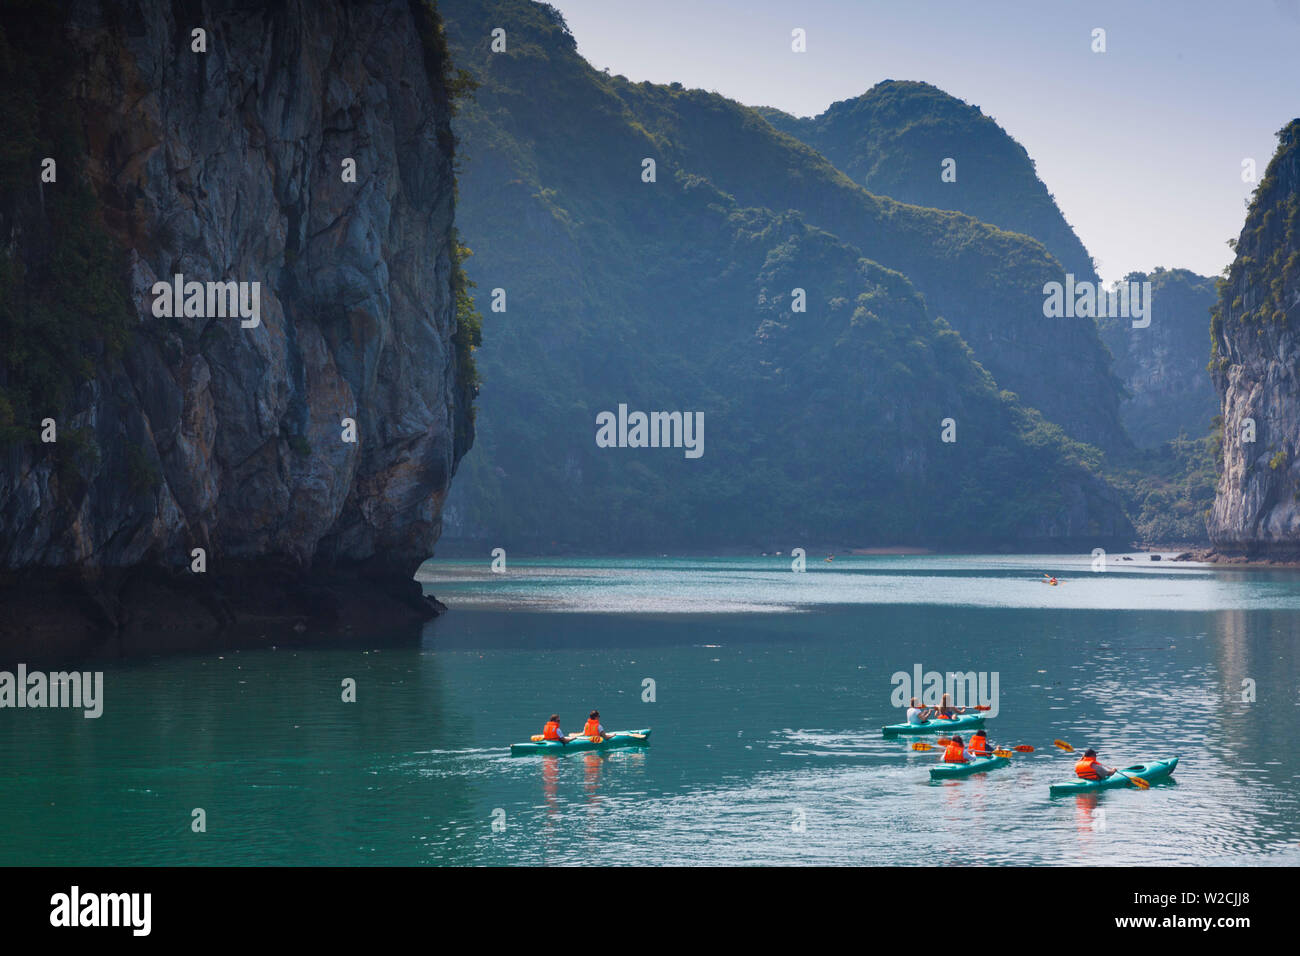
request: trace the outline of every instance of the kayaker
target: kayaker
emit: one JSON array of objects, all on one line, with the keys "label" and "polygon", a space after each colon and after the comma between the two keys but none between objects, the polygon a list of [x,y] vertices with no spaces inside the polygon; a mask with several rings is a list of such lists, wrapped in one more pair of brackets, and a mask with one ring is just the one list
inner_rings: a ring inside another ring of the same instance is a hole
[{"label": "kayaker", "polygon": [[570,738],[565,735],[560,727],[560,719],[558,714],[552,714],[548,722],[545,724],[542,735],[544,740],[557,740],[563,744],[567,744]]},{"label": "kayaker", "polygon": [[962,737],[958,735],[953,737],[947,746],[943,755],[942,762],[949,763],[965,763],[969,762],[966,757]]},{"label": "kayaker", "polygon": [[930,710],[921,706],[920,700],[916,697],[912,697],[907,712],[907,722],[912,725],[917,726],[924,725],[929,722]]},{"label": "kayaker", "polygon": [[600,715],[598,710],[592,710],[582,732],[582,735],[594,739],[599,743],[608,735],[600,722]]},{"label": "kayaker", "polygon": [[1108,778],[1117,771],[1113,768],[1109,768],[1099,762],[1095,750],[1088,749],[1076,765],[1075,770],[1077,776],[1083,779],[1094,780],[1100,780]]},{"label": "kayaker", "polygon": [[969,746],[969,750],[973,756],[982,757],[987,757],[992,756],[992,751],[987,738],[987,732],[982,728],[975,731]]},{"label": "kayaker", "polygon": [[967,709],[965,706],[958,708],[952,707],[950,703],[950,696],[947,692],[942,695],[940,706],[937,709],[935,715],[941,719],[953,719],[959,715],[965,713]]}]

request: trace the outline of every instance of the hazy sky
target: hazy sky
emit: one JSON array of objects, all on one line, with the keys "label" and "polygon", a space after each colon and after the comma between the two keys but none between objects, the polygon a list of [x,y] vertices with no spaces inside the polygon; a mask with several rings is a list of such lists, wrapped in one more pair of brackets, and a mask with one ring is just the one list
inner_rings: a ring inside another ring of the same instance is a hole
[{"label": "hazy sky", "polygon": [[[564,14],[583,54],[593,65],[637,79],[711,89],[749,105],[772,105],[797,115],[817,115],[834,101],[854,97],[885,78],[927,81],[980,108],[1029,150],[1038,173],[1109,281],[1135,269],[1184,267],[1214,276],[1232,259],[1225,241],[1239,234],[1252,184],[1242,182],[1242,159],[1255,158],[1261,176],[1276,146],[1275,133],[1300,113],[1300,0],[1068,2],[1061,0],[794,0],[551,0]],[[791,53],[791,29],[807,31],[807,53]],[[1092,30],[1106,29],[1107,53],[1091,52]]]}]

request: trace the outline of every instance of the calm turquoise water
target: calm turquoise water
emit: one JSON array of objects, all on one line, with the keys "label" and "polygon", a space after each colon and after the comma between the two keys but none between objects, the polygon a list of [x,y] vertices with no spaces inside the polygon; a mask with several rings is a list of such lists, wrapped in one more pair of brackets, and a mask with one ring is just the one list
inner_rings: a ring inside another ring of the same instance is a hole
[{"label": "calm turquoise water", "polygon": [[[1300,574],[1115,561],[1106,573],[1091,573],[1089,558],[839,557],[829,564],[814,554],[804,575],[791,574],[788,558],[510,562],[507,574],[491,574],[487,564],[432,562],[421,575],[453,611],[415,635],[373,634],[352,648],[249,650],[122,663],[107,667],[105,716],[89,721],[74,711],[0,710],[0,863],[120,864],[1047,863],[1297,864],[1300,851]],[[997,672],[999,716],[989,723],[995,742],[1038,747],[1005,770],[940,785],[927,782],[935,758],[880,736],[879,725],[903,718],[891,705],[892,673],[924,670]],[[1049,800],[1048,784],[1069,777],[1073,760],[1050,746],[1054,737],[1098,749],[1109,764],[1180,754],[1176,785]],[[507,745],[536,733],[553,709],[572,733],[593,706],[611,728],[653,727],[651,747],[592,756],[510,758]],[[357,703],[340,701],[341,680],[357,680]],[[190,832],[191,810],[206,810],[207,833]],[[1054,589],[1037,582],[1044,569],[1064,578]],[[1244,679],[1255,681],[1255,702],[1242,702]],[[642,700],[645,679],[654,680],[655,701]]]}]

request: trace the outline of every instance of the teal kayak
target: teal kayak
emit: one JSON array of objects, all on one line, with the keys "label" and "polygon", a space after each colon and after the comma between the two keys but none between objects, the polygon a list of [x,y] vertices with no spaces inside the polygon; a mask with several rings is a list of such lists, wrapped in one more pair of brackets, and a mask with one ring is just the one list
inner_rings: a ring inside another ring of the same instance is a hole
[{"label": "teal kayak", "polygon": [[[648,746],[651,730],[647,728],[641,730],[612,732],[599,743],[591,738],[583,736],[571,737],[566,745],[556,741],[533,741],[511,744],[511,756],[546,754],[558,754],[589,751],[599,751],[636,746]],[[631,734],[642,735],[638,737]]]},{"label": "teal kayak", "polygon": [[944,763],[931,769],[930,774],[932,780],[939,780],[963,777],[996,769],[1010,764],[1009,758],[996,756],[985,758],[972,758],[966,763]]},{"label": "teal kayak", "polygon": [[[1094,791],[1104,789],[1134,786],[1126,777],[1117,773],[1103,780],[1090,780],[1078,778],[1065,783],[1050,785],[1050,797],[1064,796],[1069,794]],[[1151,782],[1159,781],[1169,777],[1177,766],[1179,757],[1165,759],[1128,767],[1120,768],[1125,774]]]},{"label": "teal kayak", "polygon": [[932,719],[926,723],[917,725],[906,723],[888,725],[882,726],[882,732],[884,736],[903,735],[919,735],[935,733],[946,733],[966,729],[972,729],[983,726],[985,718],[977,714],[964,714],[952,719]]}]

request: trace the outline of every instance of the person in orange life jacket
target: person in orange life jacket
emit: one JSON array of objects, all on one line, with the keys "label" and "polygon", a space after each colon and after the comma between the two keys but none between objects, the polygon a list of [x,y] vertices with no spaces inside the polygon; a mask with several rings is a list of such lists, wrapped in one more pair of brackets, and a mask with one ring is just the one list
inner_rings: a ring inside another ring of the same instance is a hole
[{"label": "person in orange life jacket", "polygon": [[969,709],[965,707],[955,708],[950,705],[950,695],[945,692],[942,696],[940,706],[935,710],[935,715],[942,719],[954,719],[958,714],[963,714]]},{"label": "person in orange life jacket", "polygon": [[552,714],[548,722],[545,724],[542,735],[544,740],[557,740],[563,744],[567,744],[571,738],[564,735],[560,727],[560,719],[558,714]]},{"label": "person in orange life jacket", "polygon": [[962,738],[958,735],[953,737],[950,744],[947,745],[943,756],[942,761],[946,763],[965,763],[969,762],[966,757]]},{"label": "person in orange life jacket", "polygon": [[599,710],[594,710],[590,712],[589,718],[583,728],[582,735],[595,739],[598,743],[609,736],[600,722]]},{"label": "person in orange life jacket", "polygon": [[1076,765],[1075,770],[1077,776],[1083,779],[1096,780],[1106,779],[1116,772],[1114,768],[1109,768],[1099,762],[1095,750],[1088,749]]},{"label": "person in orange life jacket", "polygon": [[987,757],[992,756],[992,749],[988,742],[986,729],[978,729],[975,732],[970,743],[969,750],[973,756],[982,757]]}]

